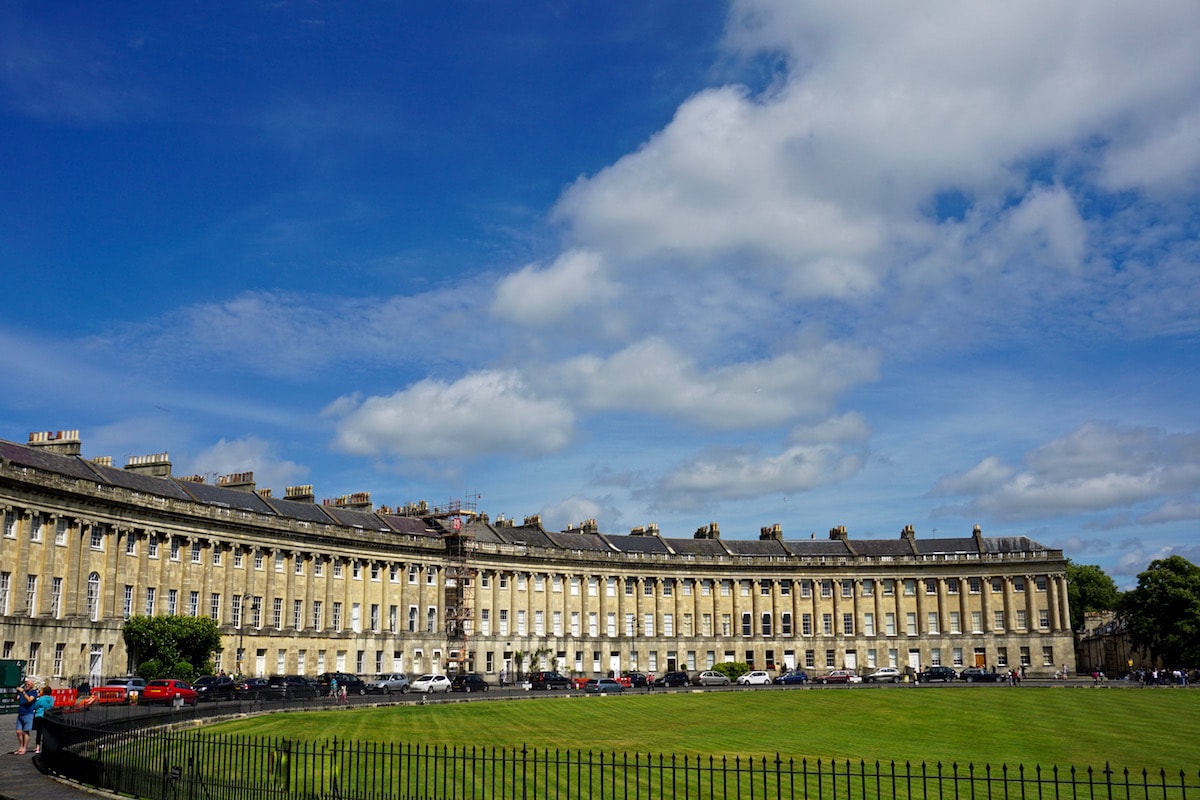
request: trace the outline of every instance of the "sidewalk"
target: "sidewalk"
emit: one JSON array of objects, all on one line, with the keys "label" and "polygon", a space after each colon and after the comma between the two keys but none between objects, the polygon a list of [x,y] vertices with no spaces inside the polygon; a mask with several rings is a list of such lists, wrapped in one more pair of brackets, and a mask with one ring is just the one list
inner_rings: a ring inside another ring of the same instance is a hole
[{"label": "sidewalk", "polygon": [[[33,754],[11,755],[11,749],[6,749],[0,756],[0,800],[93,800],[107,795],[79,785],[57,780],[40,772],[34,762]],[[16,742],[9,742],[11,747]]]}]

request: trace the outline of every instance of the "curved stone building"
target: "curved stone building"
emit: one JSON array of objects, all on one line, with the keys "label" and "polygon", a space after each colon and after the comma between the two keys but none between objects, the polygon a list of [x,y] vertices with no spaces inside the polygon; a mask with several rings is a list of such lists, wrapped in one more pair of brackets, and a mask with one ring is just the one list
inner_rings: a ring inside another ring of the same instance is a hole
[{"label": "curved stone building", "polygon": [[473,670],[495,678],[541,667],[589,676],[629,670],[703,669],[730,660],[770,670],[799,666],[814,671],[936,665],[1016,667],[1047,674],[1074,662],[1063,554],[1024,537],[984,537],[978,528],[962,538],[919,539],[908,526],[893,540],[855,539],[838,527],[825,539],[788,540],[779,525],[763,528],[755,539],[724,539],[714,523],[685,538],[664,537],[654,524],[619,535],[601,533],[592,520],[563,532],[546,531],[538,518],[493,521],[469,507],[374,507],[367,492],[317,504],[311,487],[290,487],[282,499],[256,488],[250,472],[206,479],[173,477],[167,453],[132,458],[120,469],[105,458],[83,459],[77,431],[31,434],[27,445],[0,440],[0,631],[4,658],[27,659],[28,671],[66,682],[95,681],[130,670],[120,630],[126,617],[145,614],[210,615],[223,632],[218,668],[243,674]]}]

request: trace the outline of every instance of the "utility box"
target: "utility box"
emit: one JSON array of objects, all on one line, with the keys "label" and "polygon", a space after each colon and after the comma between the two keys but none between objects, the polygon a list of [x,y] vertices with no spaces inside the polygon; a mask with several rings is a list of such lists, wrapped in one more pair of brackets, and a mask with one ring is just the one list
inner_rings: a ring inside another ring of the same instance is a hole
[{"label": "utility box", "polygon": [[15,714],[18,708],[17,691],[24,679],[26,662],[22,660],[0,659],[0,714]]}]

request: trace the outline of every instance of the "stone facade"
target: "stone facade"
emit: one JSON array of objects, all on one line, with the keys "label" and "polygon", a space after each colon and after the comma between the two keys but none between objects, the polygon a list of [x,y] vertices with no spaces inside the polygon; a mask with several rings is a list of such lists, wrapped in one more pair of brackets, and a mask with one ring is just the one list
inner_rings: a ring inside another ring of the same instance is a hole
[{"label": "stone facade", "polygon": [[76,431],[32,435],[27,445],[0,440],[0,638],[5,658],[28,659],[29,671],[66,682],[97,681],[130,669],[121,634],[123,619],[138,614],[206,615],[218,621],[224,639],[217,666],[230,673],[410,672],[465,668],[492,676],[546,666],[587,676],[627,670],[703,669],[723,661],[745,661],[770,671],[798,665],[816,672],[845,667],[864,672],[882,666],[1026,666],[1028,673],[1051,673],[1074,660],[1062,553],[1023,537],[984,537],[978,527],[967,537],[919,539],[909,526],[891,540],[858,540],[836,527],[827,539],[786,540],[779,525],[762,529],[756,539],[722,539],[715,523],[686,538],[664,538],[653,524],[624,534],[602,534],[591,520],[564,532],[545,531],[538,518],[493,521],[471,508],[373,507],[366,492],[316,504],[310,487],[288,487],[285,499],[255,488],[252,473],[220,477],[216,482],[172,477],[166,453],[132,459],[120,470],[105,459],[83,460]]}]

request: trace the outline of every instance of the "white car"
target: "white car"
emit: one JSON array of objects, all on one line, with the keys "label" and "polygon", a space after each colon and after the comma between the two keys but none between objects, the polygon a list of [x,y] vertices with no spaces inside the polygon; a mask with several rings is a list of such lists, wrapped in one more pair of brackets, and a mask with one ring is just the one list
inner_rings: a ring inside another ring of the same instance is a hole
[{"label": "white car", "polygon": [[420,693],[449,692],[451,687],[451,681],[446,675],[438,674],[423,674],[410,683],[410,691]]},{"label": "white car", "polygon": [[768,672],[757,670],[743,674],[737,678],[737,685],[770,685],[772,680]]},{"label": "white car", "polygon": [[870,683],[877,682],[889,682],[893,683],[898,682],[902,679],[902,673],[898,668],[888,667],[883,667],[866,676],[866,681]]}]

